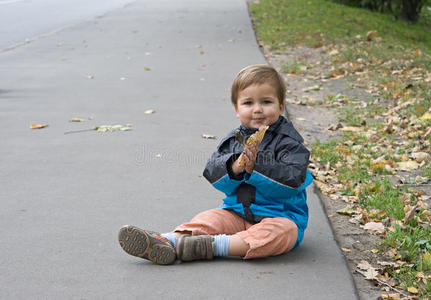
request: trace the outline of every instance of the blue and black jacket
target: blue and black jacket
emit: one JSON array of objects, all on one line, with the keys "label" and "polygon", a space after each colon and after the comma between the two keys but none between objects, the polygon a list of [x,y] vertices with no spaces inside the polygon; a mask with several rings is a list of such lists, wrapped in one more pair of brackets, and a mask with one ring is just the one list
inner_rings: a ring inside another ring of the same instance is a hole
[{"label": "blue and black jacket", "polygon": [[239,129],[243,134],[247,138],[257,130],[241,126],[228,134],[221,142],[207,163],[203,175],[215,188],[223,192],[227,196],[223,199],[223,203],[219,208],[233,211],[252,224],[257,223],[268,217],[284,217],[290,219],[298,226],[298,236],[295,247],[302,241],[308,222],[308,207],[306,201],[306,188],[313,180],[311,175],[307,169],[310,153],[303,144],[303,139],[293,126],[291,122],[282,116],[268,128],[260,145],[254,169],[251,174],[245,173],[235,176],[231,168],[232,164],[244,150],[244,146],[235,140],[235,133]]}]

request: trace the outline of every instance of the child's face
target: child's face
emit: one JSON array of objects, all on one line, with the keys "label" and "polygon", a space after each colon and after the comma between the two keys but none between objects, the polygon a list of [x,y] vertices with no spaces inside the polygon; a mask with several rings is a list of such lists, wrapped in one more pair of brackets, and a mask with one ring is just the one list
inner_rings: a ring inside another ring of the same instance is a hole
[{"label": "child's face", "polygon": [[270,84],[264,83],[262,84],[253,84],[238,93],[237,105],[235,107],[236,114],[243,126],[250,128],[258,128],[263,125],[270,125],[276,122],[284,110],[284,103],[280,105],[275,88]]}]

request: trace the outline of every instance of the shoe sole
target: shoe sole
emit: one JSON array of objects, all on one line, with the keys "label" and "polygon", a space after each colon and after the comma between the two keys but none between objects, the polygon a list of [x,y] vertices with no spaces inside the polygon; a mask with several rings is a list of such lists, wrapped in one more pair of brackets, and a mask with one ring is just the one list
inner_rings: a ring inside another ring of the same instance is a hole
[{"label": "shoe sole", "polygon": [[143,230],[133,226],[125,226],[120,229],[118,238],[120,245],[124,251],[131,255],[149,260],[156,264],[165,265],[171,264],[175,261],[176,257],[175,249],[171,245],[167,245],[150,234]]}]

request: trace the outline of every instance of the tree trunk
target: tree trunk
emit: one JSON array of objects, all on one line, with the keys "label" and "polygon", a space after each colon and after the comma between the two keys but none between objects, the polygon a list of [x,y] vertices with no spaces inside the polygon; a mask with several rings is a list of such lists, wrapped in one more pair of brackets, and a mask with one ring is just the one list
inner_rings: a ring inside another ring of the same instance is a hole
[{"label": "tree trunk", "polygon": [[423,0],[403,0],[403,5],[401,14],[402,18],[408,21],[415,23],[417,22],[423,5],[425,1]]}]

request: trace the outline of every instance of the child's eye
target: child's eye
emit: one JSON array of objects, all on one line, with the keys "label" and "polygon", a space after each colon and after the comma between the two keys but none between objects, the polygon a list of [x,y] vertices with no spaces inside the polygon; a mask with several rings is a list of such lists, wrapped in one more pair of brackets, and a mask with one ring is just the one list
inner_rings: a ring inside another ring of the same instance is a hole
[{"label": "child's eye", "polygon": [[266,104],[271,104],[272,102],[272,100],[264,100],[263,102]]},{"label": "child's eye", "polygon": [[250,101],[246,101],[242,103],[245,105],[250,105],[253,103]]}]

